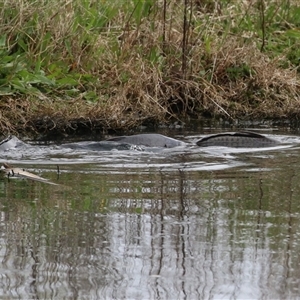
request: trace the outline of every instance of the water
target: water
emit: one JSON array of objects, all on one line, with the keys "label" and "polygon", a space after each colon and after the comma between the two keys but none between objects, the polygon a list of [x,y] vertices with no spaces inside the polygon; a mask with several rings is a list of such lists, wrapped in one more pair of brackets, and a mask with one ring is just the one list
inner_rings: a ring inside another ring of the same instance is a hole
[{"label": "water", "polygon": [[[300,138],[285,134],[273,136],[291,144],[265,149],[248,149],[181,147],[175,150],[166,149],[162,151],[122,151],[66,153],[45,151],[35,153],[35,158],[25,154],[20,160],[13,160],[14,155],[11,151],[2,156],[2,162],[7,160],[60,184],[56,186],[34,181],[1,178],[0,187],[0,299],[7,299],[294,299],[300,296],[300,186]],[[199,136],[188,135],[186,141],[196,141]],[[57,176],[57,164],[61,173]]]}]

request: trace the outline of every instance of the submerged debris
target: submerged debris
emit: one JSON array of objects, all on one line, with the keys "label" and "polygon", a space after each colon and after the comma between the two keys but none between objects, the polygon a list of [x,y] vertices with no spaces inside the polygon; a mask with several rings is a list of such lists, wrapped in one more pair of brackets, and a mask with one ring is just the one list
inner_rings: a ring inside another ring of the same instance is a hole
[{"label": "submerged debris", "polygon": [[28,179],[45,183],[55,185],[59,185],[57,184],[52,182],[47,179],[41,177],[35,174],[29,172],[24,169],[18,168],[16,168],[12,166],[7,163],[4,163],[1,167],[1,171],[9,178],[13,177],[22,178]]}]

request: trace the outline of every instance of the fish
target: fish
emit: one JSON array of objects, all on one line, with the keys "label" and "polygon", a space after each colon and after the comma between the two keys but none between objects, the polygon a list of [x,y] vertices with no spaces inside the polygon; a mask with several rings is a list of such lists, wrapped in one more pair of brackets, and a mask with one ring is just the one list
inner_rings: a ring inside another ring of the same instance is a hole
[{"label": "fish", "polygon": [[183,145],[185,145],[185,143],[176,139],[159,134],[147,133],[149,134],[139,134],[128,136],[124,136],[114,137],[107,140],[105,141],[110,141],[127,143],[129,144],[140,145],[148,147],[156,147],[167,148],[171,148]]},{"label": "fish", "polygon": [[248,131],[243,131],[239,132],[229,132],[216,134],[204,137],[195,143],[201,147],[215,146],[219,146],[239,148],[252,148],[271,147],[280,144],[279,142],[275,140],[254,132]]},{"label": "fish", "polygon": [[9,178],[13,177],[22,178],[28,179],[45,183],[53,185],[59,185],[57,184],[52,182],[47,179],[41,177],[35,174],[29,172],[24,169],[18,168],[16,168],[12,166],[7,163],[4,163],[1,167],[1,171]]}]

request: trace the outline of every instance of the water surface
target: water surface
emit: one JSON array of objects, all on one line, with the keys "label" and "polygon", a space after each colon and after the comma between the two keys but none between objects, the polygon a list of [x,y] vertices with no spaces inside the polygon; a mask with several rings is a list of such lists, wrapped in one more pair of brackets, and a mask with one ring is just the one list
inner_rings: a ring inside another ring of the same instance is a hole
[{"label": "water surface", "polygon": [[[2,162],[8,161],[60,184],[55,186],[33,181],[2,178],[0,182],[0,299],[197,299],[285,299],[298,298],[300,283],[300,177],[300,138],[285,134],[273,136],[290,144],[266,149],[235,149],[222,147],[201,149],[193,146],[174,149],[139,151],[76,152],[46,151],[26,153],[18,157],[11,152],[1,155]],[[193,143],[200,135],[187,135],[184,140]],[[60,174],[55,171],[59,164]]]}]

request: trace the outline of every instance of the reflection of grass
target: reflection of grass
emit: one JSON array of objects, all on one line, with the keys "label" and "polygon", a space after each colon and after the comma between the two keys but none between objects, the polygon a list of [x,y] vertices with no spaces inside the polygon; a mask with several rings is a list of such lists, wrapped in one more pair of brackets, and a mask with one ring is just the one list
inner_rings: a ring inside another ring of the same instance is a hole
[{"label": "reflection of grass", "polygon": [[2,130],[15,130],[23,127],[41,131],[88,128],[128,128],[150,120],[161,120],[175,113],[206,112],[236,117],[248,112],[255,116],[286,116],[298,112],[296,99],[299,82],[297,71],[299,63],[300,9],[296,1],[224,1],[154,1],[87,1],[83,0],[67,1],[27,1],[20,5],[19,1],[13,0],[0,3],[0,87],[2,116],[0,123]]},{"label": "reflection of grass", "polygon": [[[127,220],[129,227],[138,225],[134,220],[142,220],[141,216],[154,226],[161,221],[166,224],[190,224],[200,236],[205,233],[210,238],[224,233],[224,230],[229,230],[233,239],[239,240],[243,243],[248,243],[249,239],[257,237],[259,227],[263,238],[279,239],[278,246],[281,242],[282,235],[288,232],[291,216],[298,214],[300,210],[299,201],[299,185],[293,179],[297,167],[291,164],[286,164],[287,160],[282,161],[276,155],[276,158],[263,160],[254,158],[253,162],[259,161],[260,166],[274,169],[274,172],[249,172],[244,169],[209,172],[159,172],[155,170],[143,173],[128,173],[124,170],[118,174],[90,173],[86,172],[89,167],[83,172],[62,172],[61,183],[71,188],[54,190],[52,186],[40,183],[17,180],[13,181],[0,181],[1,188],[0,201],[8,235],[16,243],[25,238],[42,240],[46,245],[66,242],[66,247],[86,246],[80,242],[94,242],[95,232],[101,232],[100,238],[110,232],[114,221]],[[294,229],[298,226],[297,217],[292,223]],[[192,226],[199,221],[203,226]]]}]

